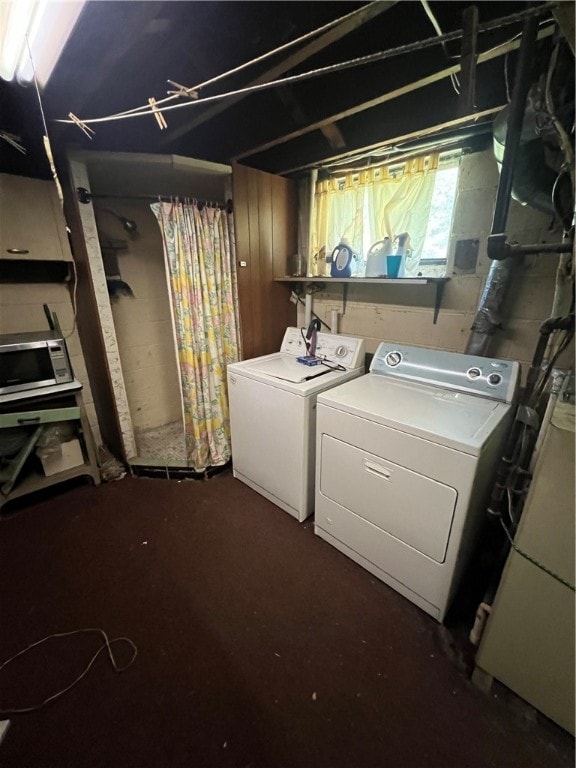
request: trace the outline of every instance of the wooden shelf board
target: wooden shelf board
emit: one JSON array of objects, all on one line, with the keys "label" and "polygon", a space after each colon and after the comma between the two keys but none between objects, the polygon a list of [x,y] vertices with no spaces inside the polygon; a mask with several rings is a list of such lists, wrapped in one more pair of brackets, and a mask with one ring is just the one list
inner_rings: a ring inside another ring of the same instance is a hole
[{"label": "wooden shelf board", "polygon": [[38,472],[30,472],[17,481],[17,483],[6,497],[0,494],[0,500],[5,503],[11,500],[77,477],[84,476],[88,476],[95,480],[93,470],[89,463],[85,462],[84,464],[49,476],[46,476]]},{"label": "wooden shelf board", "polygon": [[280,282],[325,283],[367,285],[365,284],[382,285],[388,285],[392,284],[401,285],[420,285],[441,283],[449,280],[451,278],[443,277],[389,278],[385,277],[381,278],[367,278],[363,277],[357,278],[334,278],[329,276],[323,277],[319,276],[309,277],[284,276],[284,277],[275,277],[273,281]]}]

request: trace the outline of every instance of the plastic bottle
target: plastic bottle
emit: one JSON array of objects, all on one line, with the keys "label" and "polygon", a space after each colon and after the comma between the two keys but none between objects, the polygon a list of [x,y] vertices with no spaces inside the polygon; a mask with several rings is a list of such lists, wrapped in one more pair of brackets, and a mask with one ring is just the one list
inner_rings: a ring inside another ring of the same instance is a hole
[{"label": "plastic bottle", "polygon": [[387,257],[387,274],[389,278],[399,278],[404,276],[404,263],[408,241],[409,241],[409,234],[407,232],[397,235],[394,242],[397,242],[396,251],[394,254]]},{"label": "plastic bottle", "polygon": [[389,237],[385,237],[384,239],[373,244],[368,252],[367,258],[365,277],[385,277],[387,274],[387,258],[392,252],[392,243]]},{"label": "plastic bottle", "polygon": [[351,276],[352,268],[352,261],[355,254],[344,238],[334,249],[327,261],[330,265],[330,276],[335,277],[345,278]]}]

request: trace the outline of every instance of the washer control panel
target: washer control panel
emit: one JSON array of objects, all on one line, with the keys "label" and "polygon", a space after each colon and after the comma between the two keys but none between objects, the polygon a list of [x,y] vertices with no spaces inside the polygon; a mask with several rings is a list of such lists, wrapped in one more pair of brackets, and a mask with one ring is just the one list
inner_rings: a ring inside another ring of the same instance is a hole
[{"label": "washer control panel", "polygon": [[382,342],[379,346],[370,365],[370,373],[412,380],[466,393],[480,395],[504,402],[511,402],[514,398],[519,380],[520,367],[517,362],[472,356],[463,354]]},{"label": "washer control panel", "polygon": [[[347,369],[355,369],[363,366],[365,345],[363,339],[327,333],[317,332],[316,339],[315,357],[324,361],[329,365],[340,365]],[[290,327],[286,329],[280,352],[297,356],[304,356],[308,353],[305,341],[306,330]]]}]

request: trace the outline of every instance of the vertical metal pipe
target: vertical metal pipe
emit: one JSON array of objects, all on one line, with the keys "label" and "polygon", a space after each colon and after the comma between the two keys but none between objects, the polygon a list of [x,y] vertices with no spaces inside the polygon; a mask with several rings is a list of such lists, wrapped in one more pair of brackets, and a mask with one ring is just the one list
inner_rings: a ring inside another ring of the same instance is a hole
[{"label": "vertical metal pipe", "polygon": [[[517,72],[511,100],[504,153],[496,199],[491,234],[504,234],[508,215],[513,180],[528,92],[533,61],[533,53],[539,24],[535,18],[529,18],[524,23],[518,59]],[[469,354],[482,356],[486,355],[490,341],[496,330],[500,325],[500,314],[505,298],[507,289],[517,265],[516,259],[501,261],[493,261],[491,265],[482,296],[465,351]]]},{"label": "vertical metal pipe", "polygon": [[307,292],[305,296],[305,317],[304,324],[307,329],[311,323],[312,317],[312,294]]},{"label": "vertical metal pipe", "polygon": [[338,330],[339,314],[338,310],[331,310],[331,330],[333,334],[338,334]]},{"label": "vertical metal pipe", "polygon": [[517,72],[513,89],[509,113],[505,146],[492,226],[491,234],[499,234],[505,232],[515,168],[527,98],[530,86],[530,77],[532,69],[534,49],[538,28],[538,20],[532,17],[526,20],[524,24],[518,58]]}]

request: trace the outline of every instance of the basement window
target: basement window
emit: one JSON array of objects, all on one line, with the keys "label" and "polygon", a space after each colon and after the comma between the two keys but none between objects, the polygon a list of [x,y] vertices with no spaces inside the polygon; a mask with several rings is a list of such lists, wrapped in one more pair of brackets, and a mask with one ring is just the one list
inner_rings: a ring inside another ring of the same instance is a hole
[{"label": "basement window", "polygon": [[312,243],[313,263],[309,265],[309,274],[323,275],[327,273],[326,260],[338,246],[344,243],[356,254],[352,264],[352,276],[365,276],[367,257],[372,249],[380,247],[385,238],[390,238],[395,253],[401,235],[408,232],[407,249],[403,277],[441,277],[446,275],[448,253],[457,189],[461,150],[417,156],[402,163],[395,163],[331,178],[316,184],[312,222]]}]

